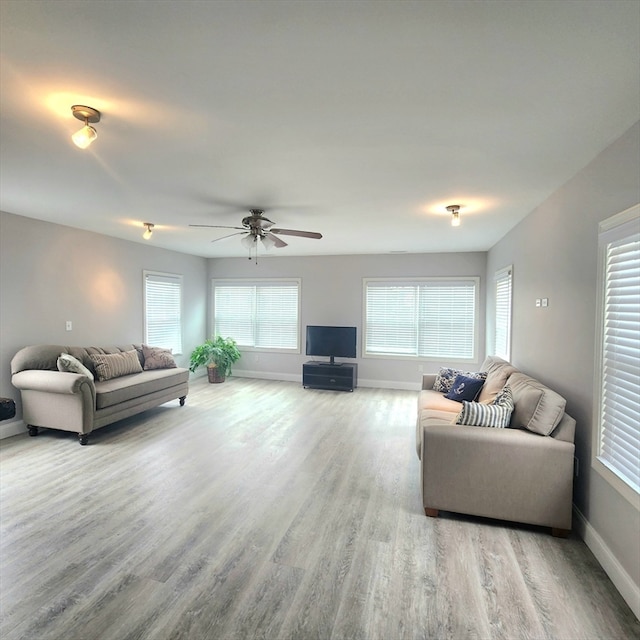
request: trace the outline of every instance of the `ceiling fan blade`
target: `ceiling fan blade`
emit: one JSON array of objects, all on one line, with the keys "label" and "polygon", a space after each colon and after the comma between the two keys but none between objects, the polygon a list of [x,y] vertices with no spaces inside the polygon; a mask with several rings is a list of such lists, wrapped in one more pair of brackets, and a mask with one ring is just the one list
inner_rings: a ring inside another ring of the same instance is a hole
[{"label": "ceiling fan blade", "polygon": [[311,232],[296,230],[284,229],[278,228],[274,229],[270,229],[270,233],[277,234],[296,236],[309,238],[316,239],[321,239],[323,234],[316,232]]},{"label": "ceiling fan blade", "polygon": [[211,242],[215,242],[226,239],[230,237],[236,236],[239,235],[245,235],[250,232],[244,231],[246,232],[238,232],[223,236],[219,238],[217,238],[211,241]]},{"label": "ceiling fan blade", "polygon": [[272,239],[276,248],[282,248],[286,246],[288,246],[288,244],[281,239],[275,235],[271,233],[268,233],[267,236],[271,239]]},{"label": "ceiling fan blade", "polygon": [[245,227],[230,226],[222,225],[218,225],[196,224],[189,224],[190,227],[194,227],[215,228],[219,228],[234,229],[245,230]]}]

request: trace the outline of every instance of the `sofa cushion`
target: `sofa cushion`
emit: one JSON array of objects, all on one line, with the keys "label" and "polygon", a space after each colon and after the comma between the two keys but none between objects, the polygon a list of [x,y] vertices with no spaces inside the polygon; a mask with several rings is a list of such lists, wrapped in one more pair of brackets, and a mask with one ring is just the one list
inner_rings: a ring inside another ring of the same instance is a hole
[{"label": "sofa cushion", "polygon": [[493,402],[497,395],[504,387],[510,375],[518,371],[515,367],[508,362],[496,356],[488,356],[482,364],[481,370],[486,373],[486,379],[484,384],[477,399],[480,403],[488,403]]},{"label": "sofa cushion", "polygon": [[463,407],[457,419],[457,424],[473,426],[504,428],[509,426],[512,413],[514,408],[512,393],[510,388],[507,384],[498,395],[493,403],[485,404],[465,401],[462,403]]},{"label": "sofa cushion", "polygon": [[509,377],[508,383],[512,391],[514,403],[514,409],[511,420],[510,426],[514,428],[524,428],[528,430],[545,436],[550,434],[561,420],[565,410],[566,402],[564,398],[538,381],[520,372],[516,372]]},{"label": "sofa cushion", "polygon": [[90,357],[94,365],[98,381],[106,381],[115,378],[143,371],[138,356],[137,352],[134,348],[133,350],[119,353],[105,354],[91,354]]},{"label": "sofa cushion", "polygon": [[57,359],[57,367],[59,371],[79,374],[84,375],[94,381],[94,376],[90,370],[81,363],[78,359],[71,355],[63,352]]},{"label": "sofa cushion", "polygon": [[171,349],[166,349],[158,347],[151,347],[146,345],[142,345],[142,352],[144,360],[143,370],[149,370],[171,368],[176,368],[176,364]]},{"label": "sofa cushion", "polygon": [[147,371],[103,381],[96,382],[96,409],[102,409],[181,384],[188,381],[189,375],[189,369],[173,368]]},{"label": "sofa cushion", "polygon": [[438,373],[434,382],[433,390],[437,391],[441,393],[446,393],[450,391],[457,375],[463,375],[471,378],[475,378],[484,380],[487,375],[483,372],[466,372],[458,369],[448,368],[440,368],[439,373]]},{"label": "sofa cushion", "polygon": [[458,373],[449,391],[445,394],[445,398],[457,401],[457,402],[468,401],[473,401],[478,395],[484,383],[484,379],[475,378],[459,374]]}]

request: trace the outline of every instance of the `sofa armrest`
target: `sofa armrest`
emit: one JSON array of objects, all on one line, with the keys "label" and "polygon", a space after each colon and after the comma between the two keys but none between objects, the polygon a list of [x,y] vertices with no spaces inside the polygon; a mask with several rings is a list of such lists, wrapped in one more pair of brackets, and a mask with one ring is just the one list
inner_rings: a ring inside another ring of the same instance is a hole
[{"label": "sofa armrest", "polygon": [[502,429],[441,424],[431,424],[423,428],[421,457],[423,505],[428,508],[565,529],[571,529],[574,443],[514,429]]},{"label": "sofa armrest", "polygon": [[93,390],[93,394],[95,397],[95,387],[94,382],[85,376],[74,373],[46,370],[25,370],[14,374],[12,377],[12,384],[17,388],[21,390],[29,390],[63,394],[74,394],[81,393],[83,385],[89,385]]},{"label": "sofa armrest", "polygon": [[90,433],[93,428],[96,403],[95,383],[89,378],[79,374],[49,370],[25,370],[14,374],[12,378],[13,385],[21,391],[23,419],[26,425],[54,428],[83,434]]},{"label": "sofa armrest", "polygon": [[437,376],[437,374],[423,374],[422,379],[422,390],[433,389],[434,384]]}]

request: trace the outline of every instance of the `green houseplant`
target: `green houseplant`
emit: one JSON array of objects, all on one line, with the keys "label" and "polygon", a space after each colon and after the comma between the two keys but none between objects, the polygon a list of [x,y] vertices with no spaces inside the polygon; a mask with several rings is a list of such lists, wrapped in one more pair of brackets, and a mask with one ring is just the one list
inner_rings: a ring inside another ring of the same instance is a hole
[{"label": "green houseplant", "polygon": [[211,382],[224,382],[225,378],[232,374],[232,365],[240,359],[241,355],[236,343],[231,337],[223,338],[219,335],[214,338],[206,340],[203,344],[196,347],[192,352],[190,358],[190,371],[194,372],[199,366],[206,366],[209,380]]}]

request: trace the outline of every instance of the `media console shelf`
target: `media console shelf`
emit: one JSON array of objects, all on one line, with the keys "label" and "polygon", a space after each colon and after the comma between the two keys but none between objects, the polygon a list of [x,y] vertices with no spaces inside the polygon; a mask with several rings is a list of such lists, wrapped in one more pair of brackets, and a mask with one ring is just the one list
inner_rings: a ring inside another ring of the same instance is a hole
[{"label": "media console shelf", "polygon": [[329,389],[336,390],[353,391],[357,385],[357,364],[347,363],[342,363],[338,364],[334,363],[313,361],[309,361],[303,364],[303,387],[308,388]]}]

